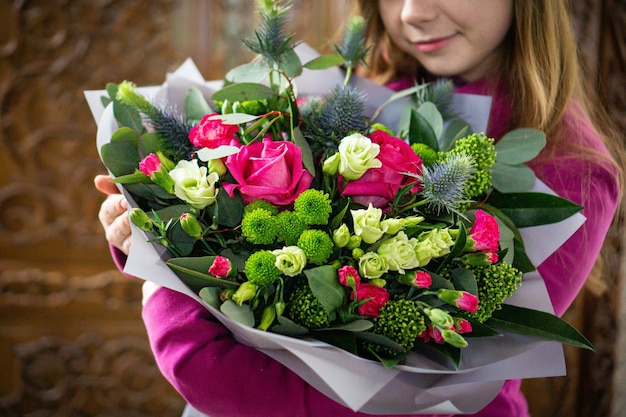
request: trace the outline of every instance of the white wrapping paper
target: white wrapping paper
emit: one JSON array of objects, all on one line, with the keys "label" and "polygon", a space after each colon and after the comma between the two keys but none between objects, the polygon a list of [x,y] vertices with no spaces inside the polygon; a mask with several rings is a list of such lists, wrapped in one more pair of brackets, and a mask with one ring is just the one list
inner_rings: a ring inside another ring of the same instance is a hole
[{"label": "white wrapping paper", "polygon": [[[132,247],[124,272],[186,294],[205,306],[230,330],[240,342],[258,349],[287,366],[324,394],[353,410],[373,414],[464,414],[478,412],[495,397],[506,379],[560,376],[565,374],[565,363],[561,344],[513,334],[498,337],[469,339],[470,344],[463,352],[460,370],[455,370],[417,353],[411,353],[405,364],[389,369],[379,363],[361,358],[322,342],[297,339],[246,327],[232,321],[204,302],[183,283],[164,263],[165,249],[149,244],[145,233],[133,226]],[[577,214],[559,223],[521,230],[529,257],[536,266],[564,243],[584,223],[584,216]],[[200,87],[207,97],[221,86],[220,82],[205,82],[193,63],[189,59],[176,72],[169,74],[164,86],[139,89],[145,94],[155,98],[157,105],[161,99],[180,106],[190,86]],[[543,280],[536,271],[524,276],[522,286],[507,303],[554,313]],[[100,90],[84,92],[98,125],[97,142],[98,150],[109,141],[116,126],[111,105],[104,109],[99,98],[106,93]],[[344,78],[339,69],[329,69],[323,75],[318,71],[307,71],[297,79],[299,94],[325,93]],[[471,108],[473,112],[464,114],[475,131],[483,131],[488,119],[490,98],[464,95],[455,98],[458,109]],[[366,80],[356,79],[359,86],[367,94],[371,113],[394,92]],[[400,113],[401,103],[394,103],[386,107],[377,120],[393,127]],[[300,56],[311,56],[314,52],[304,45],[299,50]],[[534,190],[550,192],[543,184],[537,183]]]}]

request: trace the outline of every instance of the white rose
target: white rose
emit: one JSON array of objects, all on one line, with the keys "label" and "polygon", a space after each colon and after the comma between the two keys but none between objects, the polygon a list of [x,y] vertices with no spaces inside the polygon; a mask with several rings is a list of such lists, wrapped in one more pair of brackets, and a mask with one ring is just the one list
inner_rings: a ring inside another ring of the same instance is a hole
[{"label": "white rose", "polygon": [[208,171],[205,166],[199,167],[197,159],[190,160],[192,161],[183,160],[179,161],[175,168],[169,172],[170,177],[174,180],[174,187],[175,195],[195,208],[202,209],[215,202],[218,190],[216,189],[215,184],[219,179],[219,175],[214,172],[207,175]]},{"label": "white rose", "polygon": [[339,173],[347,180],[354,180],[359,179],[369,168],[378,168],[382,166],[381,161],[377,157],[380,151],[380,146],[374,143],[368,138],[361,134],[356,133],[342,139],[338,147],[340,157],[338,169]]}]

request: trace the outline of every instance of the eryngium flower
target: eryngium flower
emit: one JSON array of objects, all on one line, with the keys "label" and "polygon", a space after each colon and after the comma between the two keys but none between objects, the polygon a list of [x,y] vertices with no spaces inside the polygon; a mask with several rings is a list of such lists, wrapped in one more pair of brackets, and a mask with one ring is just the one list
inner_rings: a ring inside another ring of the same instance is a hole
[{"label": "eryngium flower", "polygon": [[358,90],[349,86],[344,87],[340,86],[336,86],[331,91],[325,102],[319,115],[318,123],[327,138],[332,138],[341,139],[355,132],[362,132],[365,127],[364,111],[365,107],[365,96]]},{"label": "eryngium flower", "polygon": [[289,7],[276,0],[258,0],[257,3],[261,21],[259,29],[255,31],[255,38],[251,39],[243,40],[244,44],[252,51],[260,55],[266,63],[280,63],[282,55],[293,48],[290,43],[293,35],[289,36],[285,35],[285,17]]},{"label": "eryngium flower", "polygon": [[436,163],[430,167],[425,167],[421,174],[418,178],[423,188],[420,194],[426,201],[429,207],[439,214],[441,211],[453,212],[457,211],[459,206],[464,202],[465,188],[468,179],[472,176],[475,171],[473,159],[468,155],[464,153],[452,154],[444,161]]},{"label": "eryngium flower", "polygon": [[364,46],[365,19],[361,16],[354,16],[349,19],[341,44],[335,47],[337,51],[345,60],[347,65],[352,67],[356,66],[359,62],[364,60],[370,48]]}]

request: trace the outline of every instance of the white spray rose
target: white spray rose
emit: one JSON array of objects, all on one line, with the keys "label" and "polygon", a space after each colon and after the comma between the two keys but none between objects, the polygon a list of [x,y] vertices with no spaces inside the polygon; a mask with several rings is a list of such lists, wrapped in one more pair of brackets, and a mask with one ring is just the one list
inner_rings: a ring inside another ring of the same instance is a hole
[{"label": "white spray rose", "polygon": [[409,270],[420,266],[419,262],[416,255],[416,249],[417,239],[413,238],[409,240],[407,235],[401,231],[394,237],[384,240],[380,245],[377,251],[378,254],[383,257],[388,265],[390,270],[399,272],[400,274],[404,274],[405,270]]},{"label": "white spray rose", "polygon": [[275,250],[271,252],[276,256],[275,267],[283,274],[292,277],[301,273],[307,263],[307,259],[303,250],[296,246],[288,246]]},{"label": "white spray rose", "polygon": [[179,161],[175,168],[169,172],[170,177],[174,180],[174,187],[175,195],[195,208],[202,209],[215,202],[218,190],[216,189],[215,184],[219,179],[219,175],[214,172],[207,175],[208,171],[205,166],[199,167],[197,159],[190,160],[192,161],[184,160]]},{"label": "white spray rose", "polygon": [[381,224],[382,210],[378,208],[374,208],[370,202],[368,209],[351,210],[353,221],[355,235],[361,237],[364,242],[370,244],[374,243],[382,237],[385,231],[384,228]]},{"label": "white spray rose", "polygon": [[354,180],[359,179],[369,168],[378,168],[382,166],[381,161],[377,157],[380,151],[380,146],[374,143],[367,137],[359,133],[355,133],[342,139],[338,147],[340,158],[338,168],[339,173],[347,180]]}]

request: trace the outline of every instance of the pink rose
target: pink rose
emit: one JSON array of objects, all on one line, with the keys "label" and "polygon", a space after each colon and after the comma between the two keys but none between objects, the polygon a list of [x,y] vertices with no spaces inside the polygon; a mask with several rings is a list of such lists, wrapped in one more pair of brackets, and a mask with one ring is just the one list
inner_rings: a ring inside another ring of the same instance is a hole
[{"label": "pink rose", "polygon": [[212,119],[212,117],[217,115],[217,113],[205,115],[199,124],[195,126],[190,130],[189,139],[193,145],[199,148],[216,148],[223,145],[230,145],[232,140],[238,140],[236,134],[239,130],[239,125],[230,125],[224,124],[220,119]]},{"label": "pink rose", "polygon": [[[384,208],[393,200],[400,188],[417,181],[415,178],[401,174],[405,172],[416,174],[421,173],[422,167],[421,159],[406,142],[379,129],[369,136],[372,141],[380,146],[380,152],[377,157],[383,165],[379,168],[371,168],[357,180],[349,181],[342,192],[342,197],[351,197],[357,203],[367,206],[371,203],[375,208]],[[415,192],[419,190],[416,186],[411,190]]]},{"label": "pink rose", "polygon": [[245,205],[256,199],[261,199],[280,206],[290,205],[304,191],[308,189],[313,179],[312,175],[303,167],[301,149],[292,142],[282,141],[276,141],[266,138],[261,142],[257,142],[242,147],[238,153],[227,157],[225,164],[237,183],[223,183],[224,189],[233,198],[235,189],[239,190]]},{"label": "pink rose", "polygon": [[344,286],[349,287],[353,286],[348,282],[348,279],[352,279],[354,282],[354,286],[360,286],[360,277],[357,270],[353,267],[349,265],[346,265],[338,269],[338,276],[340,283]]},{"label": "pink rose", "polygon": [[[362,284],[356,287],[357,300],[363,300],[370,299],[366,303],[358,307],[358,313],[363,316],[378,318],[380,314],[379,311],[389,300],[389,294],[386,289],[370,284]],[[355,296],[351,293],[351,300]]]},{"label": "pink rose", "polygon": [[498,224],[494,217],[481,210],[476,210],[475,215],[476,219],[469,232],[469,237],[474,241],[473,249],[484,252],[497,252],[499,248],[499,242],[500,236]]}]

